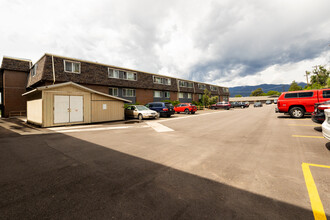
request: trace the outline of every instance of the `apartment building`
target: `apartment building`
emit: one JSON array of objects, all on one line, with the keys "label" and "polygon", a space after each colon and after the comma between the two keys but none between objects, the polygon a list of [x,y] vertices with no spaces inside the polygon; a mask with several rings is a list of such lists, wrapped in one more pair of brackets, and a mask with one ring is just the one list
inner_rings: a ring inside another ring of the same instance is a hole
[{"label": "apartment building", "polygon": [[[104,64],[50,54],[45,54],[34,64],[27,60],[5,57],[4,56],[0,70],[0,90],[2,94],[4,116],[8,117],[10,111],[17,111],[26,109],[26,101],[20,97],[13,102],[8,94],[14,94],[10,91],[10,87],[18,88],[14,96],[19,96],[25,92],[40,86],[44,86],[71,81],[100,92],[129,100],[133,103],[145,104],[149,102],[167,100],[178,100],[181,102],[186,102],[199,101],[205,89],[209,90],[212,96],[217,96],[220,101],[229,99],[229,90],[225,87],[171,77],[140,71]],[[14,79],[19,77],[19,85],[8,85],[8,79]]]}]

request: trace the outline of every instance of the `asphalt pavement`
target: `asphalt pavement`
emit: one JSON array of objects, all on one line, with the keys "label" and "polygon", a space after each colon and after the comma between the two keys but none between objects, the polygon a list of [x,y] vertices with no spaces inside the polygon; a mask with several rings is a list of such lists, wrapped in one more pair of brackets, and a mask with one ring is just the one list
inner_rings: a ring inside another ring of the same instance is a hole
[{"label": "asphalt pavement", "polygon": [[321,136],[320,125],[313,123],[310,118],[294,119],[274,112],[275,104],[258,108],[226,110],[201,111],[193,115],[176,115],[171,118],[163,118],[156,120],[121,122],[47,129],[21,127],[10,120],[0,120],[0,219],[314,219],[309,192],[306,183],[306,169],[302,169],[302,164],[307,164],[314,181],[325,215],[330,218],[330,168],[313,166],[317,165],[330,166],[330,153],[328,141]]}]

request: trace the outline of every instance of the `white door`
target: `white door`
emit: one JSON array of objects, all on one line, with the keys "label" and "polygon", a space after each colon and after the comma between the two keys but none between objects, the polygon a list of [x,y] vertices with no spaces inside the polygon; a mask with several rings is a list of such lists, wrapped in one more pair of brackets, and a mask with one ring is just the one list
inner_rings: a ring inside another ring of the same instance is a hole
[{"label": "white door", "polygon": [[70,122],[82,122],[83,120],[83,96],[70,96]]},{"label": "white door", "polygon": [[69,113],[70,105],[69,96],[65,96],[55,95],[54,98],[54,124],[57,123],[67,123],[70,121],[70,117]]}]

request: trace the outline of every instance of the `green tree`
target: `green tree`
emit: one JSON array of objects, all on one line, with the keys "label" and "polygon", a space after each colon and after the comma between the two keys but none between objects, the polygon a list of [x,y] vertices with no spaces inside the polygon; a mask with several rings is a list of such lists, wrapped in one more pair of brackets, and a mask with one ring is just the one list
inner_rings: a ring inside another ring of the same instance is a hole
[{"label": "green tree", "polygon": [[300,86],[294,81],[293,81],[290,86],[289,90],[287,91],[296,91],[304,89]]},{"label": "green tree", "polygon": [[267,96],[278,95],[278,96],[282,94],[281,93],[277,91],[276,91],[271,90],[266,93]]},{"label": "green tree", "polygon": [[262,89],[263,88],[257,88],[256,90],[252,91],[250,96],[264,96],[265,94]]},{"label": "green tree", "polygon": [[209,105],[211,105],[217,103],[218,99],[218,97],[216,96],[214,96],[210,98],[209,101]]},{"label": "green tree", "polygon": [[242,97],[242,95],[238,94],[236,95],[234,96],[236,97]]},{"label": "green tree", "polygon": [[319,65],[321,66],[316,66],[312,72],[314,74],[311,77],[311,83],[318,83],[323,86],[327,85],[327,79],[329,78],[330,72],[330,71],[325,68],[326,67]]},{"label": "green tree", "polygon": [[202,100],[203,104],[205,107],[210,105],[210,100],[211,92],[206,89],[204,91],[203,97],[202,95]]}]

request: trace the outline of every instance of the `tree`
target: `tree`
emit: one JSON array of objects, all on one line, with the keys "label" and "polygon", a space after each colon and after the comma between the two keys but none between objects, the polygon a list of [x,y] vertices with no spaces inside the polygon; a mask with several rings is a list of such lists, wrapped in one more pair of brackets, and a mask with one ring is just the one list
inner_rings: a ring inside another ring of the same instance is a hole
[{"label": "tree", "polygon": [[264,96],[265,94],[262,89],[263,88],[257,88],[256,90],[252,91],[250,96]]},{"label": "tree", "polygon": [[217,103],[218,99],[218,97],[216,96],[214,96],[210,98],[209,101],[209,105],[211,105]]},{"label": "tree", "polygon": [[304,89],[300,86],[294,81],[293,81],[290,86],[289,90],[287,91],[296,91]]},{"label": "tree", "polygon": [[234,96],[236,97],[242,97],[242,95],[238,94],[236,95]]},{"label": "tree", "polygon": [[267,96],[278,95],[278,96],[282,94],[281,93],[277,91],[276,91],[271,90],[266,93]]},{"label": "tree", "polygon": [[211,92],[206,89],[205,88],[204,93],[202,97],[202,100],[203,104],[205,107],[209,105],[210,104],[210,100]]}]

